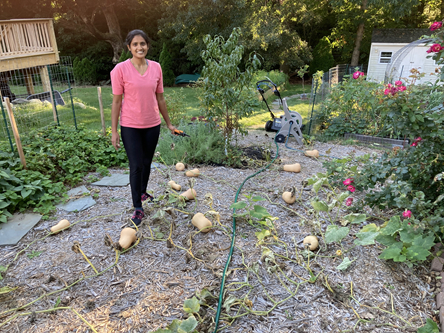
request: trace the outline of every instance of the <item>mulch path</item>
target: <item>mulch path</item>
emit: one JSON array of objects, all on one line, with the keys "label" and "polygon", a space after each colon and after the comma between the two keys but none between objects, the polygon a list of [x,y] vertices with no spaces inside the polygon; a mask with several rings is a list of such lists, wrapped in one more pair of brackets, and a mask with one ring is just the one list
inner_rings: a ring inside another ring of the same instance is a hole
[{"label": "mulch path", "polygon": [[[10,265],[0,286],[19,287],[12,292],[0,295],[0,324],[9,318],[4,311],[22,306],[40,297],[36,302],[15,314],[28,314],[20,316],[0,327],[0,332],[92,332],[90,328],[70,309],[42,312],[55,306],[72,308],[99,332],[146,332],[167,326],[174,319],[186,319],[183,302],[206,289],[217,297],[231,239],[232,210],[228,207],[233,203],[237,189],[246,177],[257,171],[259,165],[250,161],[250,167],[235,169],[219,166],[197,166],[201,173],[194,186],[198,199],[162,218],[152,219],[158,210],[176,204],[163,202],[146,205],[146,217],[140,229],[143,236],[138,245],[119,256],[118,264],[97,277],[81,254],[72,250],[73,242],[79,242],[82,250],[99,272],[113,265],[116,259],[115,251],[103,243],[108,234],[116,242],[123,226],[127,226],[131,211],[130,186],[119,188],[86,186],[98,192],[97,205],[78,213],[56,212],[48,221],[42,221],[22,239],[17,246],[0,248],[0,265]],[[259,245],[255,233],[260,230],[241,218],[237,220],[236,245],[227,278],[225,300],[232,298],[233,305],[225,304],[222,319],[227,315],[238,317],[235,321],[222,320],[219,326],[226,332],[414,332],[434,315],[436,284],[427,264],[410,267],[377,259],[383,248],[378,245],[353,247],[354,236],[347,236],[342,243],[343,247],[351,250],[346,254],[353,262],[345,272],[336,270],[342,259],[334,255],[341,248],[336,244],[326,245],[320,240],[322,250],[310,262],[310,269],[316,278],[309,282],[310,274],[306,268],[307,260],[301,256],[303,238],[316,230],[315,218],[309,204],[314,195],[312,191],[303,190],[301,183],[315,173],[323,171],[322,161],[305,157],[301,152],[289,150],[280,145],[280,159],[275,165],[247,182],[241,192],[240,200],[246,200],[245,195],[257,195],[268,199],[258,203],[267,209],[270,214],[278,218],[275,222],[276,238]],[[150,187],[157,199],[166,193],[169,172],[184,189],[188,188],[188,178],[171,167],[151,172]],[[276,150],[270,134],[266,136],[264,131],[253,131],[240,143],[252,157],[261,149]],[[220,226],[207,233],[197,233],[190,220],[195,212],[208,212],[211,208],[220,214]],[[381,152],[359,146],[346,146],[329,143],[315,143],[314,148],[337,157]],[[16,254],[28,244],[45,236],[49,228],[64,217],[76,225],[60,233],[35,242],[12,262]],[[212,332],[215,302],[209,302],[211,308],[204,307],[199,314],[204,320],[198,332]],[[300,199],[294,205],[286,205],[281,198],[282,190],[294,185],[300,192]],[[279,164],[296,162],[302,164],[302,171],[297,174],[280,171]],[[274,262],[264,257],[264,246],[275,254]],[[357,233],[362,226],[352,225],[350,235]],[[150,230],[155,234],[164,240],[152,240]],[[93,276],[65,288],[84,276]],[[170,232],[174,245],[165,241]],[[323,233],[329,223],[322,220]],[[185,250],[191,247],[192,256]],[[377,223],[370,218],[366,223]],[[120,169],[112,173],[127,172]],[[30,254],[40,252],[35,258]]]}]

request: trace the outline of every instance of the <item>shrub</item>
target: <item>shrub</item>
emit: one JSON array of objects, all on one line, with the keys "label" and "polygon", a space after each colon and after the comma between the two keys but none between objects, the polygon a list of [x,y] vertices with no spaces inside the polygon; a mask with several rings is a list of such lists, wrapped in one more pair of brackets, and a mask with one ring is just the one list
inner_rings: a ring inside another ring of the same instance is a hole
[{"label": "shrub", "polygon": [[327,37],[323,37],[318,43],[313,50],[313,59],[310,63],[310,70],[311,74],[313,74],[320,70],[324,72],[328,72],[330,68],[334,66],[335,62],[332,53],[332,47],[330,42]]},{"label": "shrub", "polygon": [[96,68],[92,62],[88,58],[84,58],[81,61],[80,58],[76,57],[73,63],[73,72],[75,80],[79,84],[93,84],[97,82]]},{"label": "shrub", "polygon": [[212,128],[208,122],[201,121],[195,123],[186,125],[182,123],[181,127],[190,137],[173,136],[169,131],[162,132],[160,137],[158,146],[156,151],[160,153],[160,157],[156,157],[158,161],[169,165],[179,162],[194,164],[210,164],[236,166],[240,166],[240,151],[234,147],[230,146],[227,147],[227,154],[225,154],[225,142],[223,134],[221,130],[217,128]]},{"label": "shrub", "polygon": [[245,64],[245,71],[241,72],[239,66],[241,64],[244,47],[238,43],[241,32],[239,28],[234,28],[229,38],[226,40],[221,36],[215,36],[213,39],[210,35],[204,36],[204,42],[206,46],[206,50],[202,51],[202,58],[205,64],[200,81],[203,89],[203,95],[201,103],[203,115],[208,119],[219,119],[222,121],[223,131],[228,143],[231,141],[233,135],[244,132],[239,121],[244,117],[251,115],[258,102],[255,92],[251,89],[250,84],[253,78],[254,73],[257,69],[260,63],[255,54],[251,55]]},{"label": "shrub", "polygon": [[175,77],[174,73],[172,69],[172,61],[171,56],[169,52],[165,43],[164,42],[162,50],[159,57],[159,62],[161,66],[163,75],[163,82],[165,86],[173,86],[175,81]]},{"label": "shrub", "polygon": [[254,75],[251,83],[253,87],[254,86],[256,82],[268,78],[278,86],[282,87],[288,84],[289,80],[289,76],[286,74],[277,70],[273,70],[268,72],[263,70],[259,70],[254,73]]},{"label": "shrub", "polygon": [[132,56],[131,52],[127,49],[123,49],[118,61],[118,63],[126,61],[128,59],[132,58]]}]

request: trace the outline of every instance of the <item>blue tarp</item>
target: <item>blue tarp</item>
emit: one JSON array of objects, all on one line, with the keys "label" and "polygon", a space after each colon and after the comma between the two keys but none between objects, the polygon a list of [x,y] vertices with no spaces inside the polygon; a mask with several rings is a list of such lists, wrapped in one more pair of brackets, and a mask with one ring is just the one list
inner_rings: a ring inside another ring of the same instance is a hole
[{"label": "blue tarp", "polygon": [[183,74],[176,77],[175,82],[176,85],[179,84],[196,83],[200,76],[200,74],[196,73],[194,74]]}]

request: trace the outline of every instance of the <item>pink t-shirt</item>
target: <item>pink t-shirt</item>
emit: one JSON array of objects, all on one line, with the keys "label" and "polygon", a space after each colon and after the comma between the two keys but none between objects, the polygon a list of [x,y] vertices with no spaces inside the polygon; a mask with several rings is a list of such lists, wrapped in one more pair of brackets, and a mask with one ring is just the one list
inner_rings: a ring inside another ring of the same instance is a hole
[{"label": "pink t-shirt", "polygon": [[123,95],[123,99],[120,117],[120,126],[136,128],[150,128],[159,125],[161,122],[157,100],[156,93],[164,93],[163,84],[162,72],[160,64],[154,61],[148,61],[148,67],[146,72],[142,75],[138,72],[129,59],[117,64],[111,72],[112,91],[114,95]]}]

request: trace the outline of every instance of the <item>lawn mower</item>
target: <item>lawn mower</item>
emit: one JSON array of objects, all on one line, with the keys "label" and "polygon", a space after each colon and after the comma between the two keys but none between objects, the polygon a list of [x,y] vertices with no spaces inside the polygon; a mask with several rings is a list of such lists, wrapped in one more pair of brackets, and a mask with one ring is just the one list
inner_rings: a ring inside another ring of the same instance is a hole
[{"label": "lawn mower", "polygon": [[[271,115],[272,120],[267,121],[265,125],[265,130],[268,132],[273,131],[278,133],[275,138],[275,142],[282,143],[286,141],[287,136],[293,136],[299,145],[303,144],[302,138],[303,138],[301,131],[303,127],[302,122],[302,118],[300,114],[294,111],[290,111],[288,108],[286,98],[282,99],[276,84],[269,79],[259,81],[256,83],[257,89],[266,105]],[[265,86],[272,90],[274,94],[278,97],[283,107],[284,115],[282,115],[278,118],[274,115],[269,106],[264,95],[266,94],[262,86]]]}]

